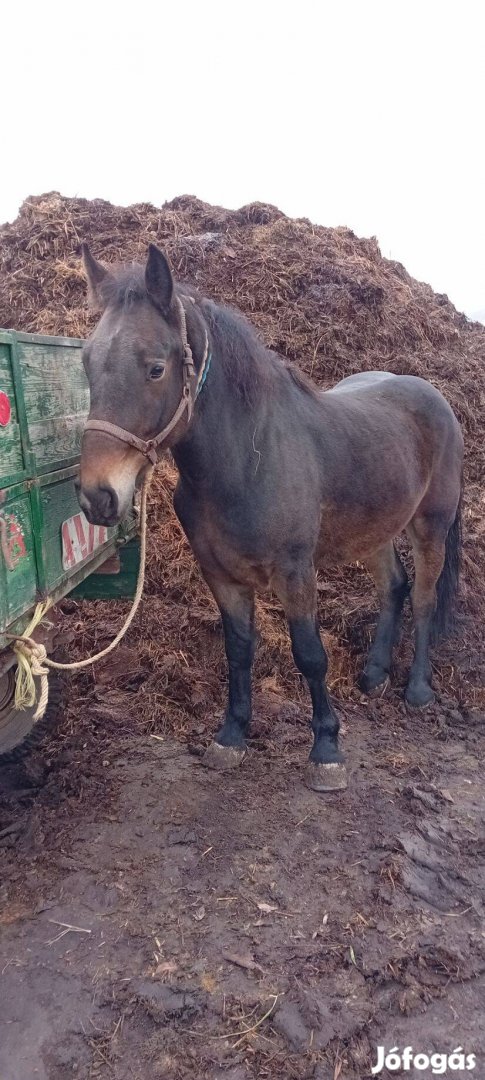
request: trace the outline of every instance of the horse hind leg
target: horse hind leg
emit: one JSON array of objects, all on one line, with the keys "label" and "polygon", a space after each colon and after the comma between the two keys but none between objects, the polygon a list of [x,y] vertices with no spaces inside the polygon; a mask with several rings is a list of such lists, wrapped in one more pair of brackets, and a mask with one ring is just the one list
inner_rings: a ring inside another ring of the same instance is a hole
[{"label": "horse hind leg", "polygon": [[415,568],[415,580],[411,592],[411,597],[415,631],[414,657],[405,694],[406,701],[412,706],[419,707],[432,703],[434,696],[431,684],[431,665],[429,659],[429,648],[437,600],[437,585],[445,564],[447,525],[442,525],[438,517],[417,514],[406,529],[412,545]]},{"label": "horse hind leg", "polygon": [[368,695],[385,684],[389,677],[392,661],[392,652],[397,636],[404,600],[409,591],[407,574],[393,543],[391,542],[381,548],[371,557],[366,559],[366,566],[374,578],[380,603],[380,611],[375,634],[364,669],[359,681],[361,689]]}]

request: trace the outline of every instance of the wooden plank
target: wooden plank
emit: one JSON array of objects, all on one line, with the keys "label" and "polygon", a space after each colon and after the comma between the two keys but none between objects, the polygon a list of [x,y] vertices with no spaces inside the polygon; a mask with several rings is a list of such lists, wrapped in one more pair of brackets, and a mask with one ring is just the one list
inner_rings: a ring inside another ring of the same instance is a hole
[{"label": "wooden plank", "polygon": [[76,414],[52,418],[37,422],[33,421],[31,411],[28,415],[29,431],[32,448],[35,458],[37,472],[55,469],[63,463],[78,460],[80,456],[81,443],[86,414],[80,416]]},{"label": "wooden plank", "polygon": [[11,417],[8,423],[4,426],[0,423],[0,485],[11,482],[11,478],[21,473],[24,468],[24,462],[13,377],[10,346],[5,343],[0,343],[0,393],[5,394],[8,399],[11,410]]},{"label": "wooden plank", "polygon": [[0,510],[0,631],[5,630],[7,626],[29,608],[35,602],[37,585],[36,564],[30,501],[30,494],[26,492],[19,494],[10,488]]},{"label": "wooden plank", "polygon": [[[67,337],[43,335],[36,335],[19,332],[16,332],[17,341],[30,343],[47,345],[76,347],[80,348],[85,344],[83,339]],[[6,332],[0,330],[0,335]]]},{"label": "wooden plank", "polygon": [[79,457],[82,433],[89,406],[89,390],[81,359],[81,350],[79,346],[57,344],[56,339],[48,343],[18,336],[18,351],[30,442],[32,447],[36,472],[51,470]]}]

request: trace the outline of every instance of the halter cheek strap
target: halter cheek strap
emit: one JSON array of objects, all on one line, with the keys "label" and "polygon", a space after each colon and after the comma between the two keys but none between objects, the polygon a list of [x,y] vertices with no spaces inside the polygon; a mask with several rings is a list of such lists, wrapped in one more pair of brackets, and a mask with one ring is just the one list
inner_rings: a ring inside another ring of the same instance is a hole
[{"label": "halter cheek strap", "polygon": [[96,430],[112,436],[120,441],[132,446],[144,455],[154,465],[158,459],[158,452],[162,444],[171,433],[185,412],[187,412],[187,425],[191,420],[196,399],[206,379],[211,360],[207,333],[206,331],[204,353],[199,375],[195,371],[192,352],[187,336],[186,319],[185,310],[179,297],[177,297],[182,330],[182,340],[184,353],[182,397],[172,418],[162,431],[153,438],[148,440],[143,440],[132,433],[116,425],[106,421],[96,419],[88,420],[85,425],[85,430]]}]

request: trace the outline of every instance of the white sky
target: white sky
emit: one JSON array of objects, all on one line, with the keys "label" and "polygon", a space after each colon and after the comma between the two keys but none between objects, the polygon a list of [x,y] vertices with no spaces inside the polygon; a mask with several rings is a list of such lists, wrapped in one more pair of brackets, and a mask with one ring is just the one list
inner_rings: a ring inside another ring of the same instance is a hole
[{"label": "white sky", "polygon": [[485,308],[485,5],[482,0],[336,0],[332,2],[246,0],[242,5],[226,0],[129,0],[87,0],[3,5],[1,18],[2,146],[0,221],[13,219],[24,197],[54,189],[71,196],[102,197],[119,204],[148,201],[158,204],[183,192],[233,208],[257,199],[274,203],[291,216],[305,216],[324,225],[347,225],[360,235],[377,235],[383,253],[403,262],[413,275],[428,281],[470,314]]}]

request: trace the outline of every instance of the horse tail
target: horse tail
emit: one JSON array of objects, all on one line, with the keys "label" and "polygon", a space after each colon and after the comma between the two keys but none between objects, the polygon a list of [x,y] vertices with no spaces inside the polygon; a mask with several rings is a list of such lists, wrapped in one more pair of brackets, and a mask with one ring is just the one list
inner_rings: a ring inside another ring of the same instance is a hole
[{"label": "horse tail", "polygon": [[454,625],[454,613],[459,584],[461,565],[462,539],[462,489],[461,492],[455,518],[449,529],[445,544],[445,559],[443,568],[437,583],[437,601],[433,625],[433,635],[435,639],[443,637],[452,632]]}]

